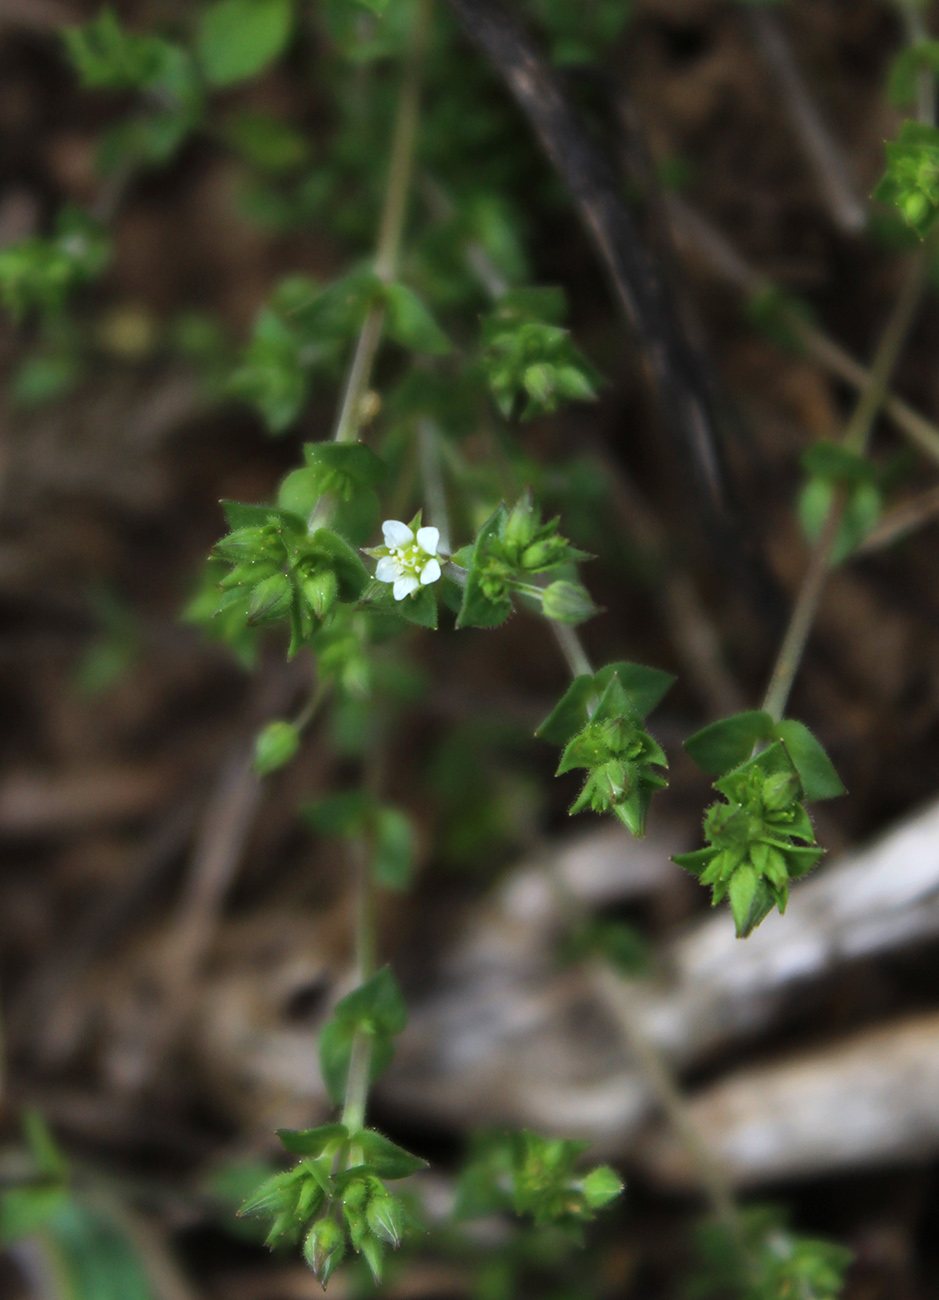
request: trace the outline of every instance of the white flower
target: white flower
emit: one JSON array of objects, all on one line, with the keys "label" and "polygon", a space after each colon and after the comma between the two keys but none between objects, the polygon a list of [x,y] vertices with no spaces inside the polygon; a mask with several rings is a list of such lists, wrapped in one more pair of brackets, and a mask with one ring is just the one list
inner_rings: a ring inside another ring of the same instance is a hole
[{"label": "white flower", "polygon": [[378,558],[375,575],[377,581],[393,584],[393,598],[399,602],[420,588],[437,581],[441,576],[441,567],[436,555],[439,542],[439,530],[434,527],[419,527],[415,534],[409,526],[399,520],[386,520],[382,526],[385,546],[371,549],[369,553]]}]

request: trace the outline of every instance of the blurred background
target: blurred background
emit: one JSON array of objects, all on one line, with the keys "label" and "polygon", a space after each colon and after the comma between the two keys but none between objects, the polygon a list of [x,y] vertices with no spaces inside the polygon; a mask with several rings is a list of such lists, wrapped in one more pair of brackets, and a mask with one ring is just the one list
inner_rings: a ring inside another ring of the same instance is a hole
[{"label": "blurred background", "polygon": [[[583,572],[602,613],[582,631],[595,663],[627,658],[673,671],[679,681],[650,724],[673,766],[641,843],[607,820],[566,816],[577,787],[532,733],[567,685],[563,658],[525,612],[493,632],[417,631],[383,661],[382,706],[349,700],[318,715],[292,765],[260,782],[250,764],[258,728],[302,707],[311,665],[272,636],[239,657],[199,625],[200,572],[225,525],[218,500],[269,501],[306,441],[329,438],[342,369],[326,369],[274,439],[254,322],[285,275],[333,279],[372,249],[396,71],[377,49],[376,16],[340,1],[298,3],[289,47],[258,76],[214,90],[204,123],[147,166],[107,166],[101,150],[135,109],[133,95],[81,88],[61,33],[100,11],[80,0],[0,0],[0,247],[47,235],[69,204],[107,225],[110,261],[54,320],[0,321],[0,847],[0,983],[3,1039],[0,1188],[34,1181],[32,1197],[2,1200],[0,1294],[13,1300],[291,1300],[318,1285],[298,1258],[270,1253],[232,1211],[278,1158],[274,1129],[325,1122],[332,1113],[319,1073],[316,1034],[353,979],[350,879],[343,846],[298,815],[305,801],[346,790],[382,733],[383,787],[411,821],[414,885],[381,902],[380,947],[404,988],[411,1021],[371,1105],[374,1124],[432,1162],[418,1192],[431,1222],[442,1220],[472,1135],[507,1124],[586,1140],[624,1175],[628,1190],[572,1260],[535,1259],[496,1225],[468,1245],[434,1233],[401,1258],[386,1286],[396,1296],[681,1296],[702,1196],[694,1170],[660,1114],[622,1026],[637,1019],[678,1072],[696,1124],[746,1199],[786,1204],[799,1230],[845,1243],[856,1255],[844,1294],[854,1300],[929,1300],[939,1294],[939,428],[935,277],[904,346],[853,516],[855,553],[829,581],[791,707],[822,738],[850,793],[812,813],[827,860],[746,943],[670,855],[696,847],[710,786],[679,748],[683,737],[721,715],[757,706],[827,498],[799,459],[815,441],[839,438],[898,292],[912,236],[869,198],[911,97],[895,58],[930,25],[930,8],[876,0],[794,0],[771,6],[715,0],[535,0],[514,6],[606,156],[703,367],[719,418],[734,542],[707,511],[707,486],[662,417],[662,401],[569,197],[497,76],[438,5],[406,263],[456,340],[471,349],[486,299],[444,240],[454,221],[509,279],[565,288],[573,337],[598,371],[598,399],[498,431],[464,408],[453,416],[463,466],[498,497],[501,456],[595,559]],[[187,36],[196,7],[173,0],[129,0],[113,6],[129,29]],[[575,959],[585,925],[614,935],[630,1006]],[[397,393],[406,365],[394,352],[379,360],[376,390]],[[51,1218],[42,1197],[64,1161],[73,1187]],[[374,421],[395,454],[394,399]],[[330,1283],[339,1297],[368,1288],[353,1270]],[[454,545],[471,540],[473,523],[456,512]]]}]

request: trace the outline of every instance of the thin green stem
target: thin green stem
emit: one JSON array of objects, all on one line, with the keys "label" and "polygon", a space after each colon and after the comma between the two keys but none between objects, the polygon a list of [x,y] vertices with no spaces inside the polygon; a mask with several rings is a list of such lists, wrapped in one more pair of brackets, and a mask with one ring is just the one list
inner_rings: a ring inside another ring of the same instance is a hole
[{"label": "thin green stem", "polygon": [[556,640],[563,654],[573,678],[585,675],[593,675],[594,670],[581,640],[575,629],[569,625],[550,620],[551,626]]},{"label": "thin green stem", "polygon": [[[783,718],[788,700],[818,609],[822,592],[832,564],[832,556],[847,499],[842,489],[836,496],[814,549],[768,684],[762,708],[778,722]],[[917,253],[908,267],[901,290],[884,330],[864,389],[846,429],[843,441],[845,448],[860,455],[866,453],[875,420],[884,402],[888,384],[921,299],[931,250],[924,248]]]},{"label": "thin green stem", "polygon": [[[741,1216],[731,1185],[719,1163],[713,1156],[699,1130],[676,1077],[657,1045],[646,1032],[631,983],[600,964],[592,964],[588,971],[593,985],[616,1020],[661,1110],[685,1149],[716,1218],[725,1225],[745,1257],[745,1237]],[[594,671],[580,637],[574,627],[551,621],[553,633],[574,678]],[[562,879],[555,872],[552,876],[554,887],[562,897],[565,914],[581,905],[570,897]]]},{"label": "thin green stem", "polygon": [[[388,176],[374,263],[375,274],[385,283],[391,283],[396,276],[408,198],[412,177],[419,115],[421,78],[430,26],[431,0],[419,0],[415,13],[404,67],[391,148]],[[370,309],[361,329],[347,376],[333,439],[338,442],[353,442],[357,440],[362,421],[363,399],[368,391],[374,361],[383,332],[385,313],[384,305],[378,302]]]}]

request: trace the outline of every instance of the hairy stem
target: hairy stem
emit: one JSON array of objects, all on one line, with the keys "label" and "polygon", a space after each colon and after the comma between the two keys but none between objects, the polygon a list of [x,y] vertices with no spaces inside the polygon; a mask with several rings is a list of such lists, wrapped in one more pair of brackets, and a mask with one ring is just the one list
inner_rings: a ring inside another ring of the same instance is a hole
[{"label": "hairy stem", "polygon": [[[430,25],[431,0],[419,0],[415,13],[403,73],[392,142],[387,184],[373,268],[379,279],[386,283],[392,282],[397,271],[408,196],[412,177],[419,113],[421,77]],[[370,309],[361,329],[347,375],[333,439],[338,442],[352,442],[357,440],[362,421],[362,403],[369,386],[374,361],[382,335],[385,315],[384,306],[378,303]]]},{"label": "hairy stem", "polygon": [[[815,547],[795,603],[788,628],[779,651],[762,706],[777,722],[781,720],[808,640],[828,573],[845,505],[845,494],[842,489],[836,496]],[[930,253],[924,248],[911,261],[898,297],[882,335],[867,383],[846,429],[843,441],[844,448],[861,455],[866,451],[877,415],[884,401],[888,382],[897,361],[922,296]]]}]

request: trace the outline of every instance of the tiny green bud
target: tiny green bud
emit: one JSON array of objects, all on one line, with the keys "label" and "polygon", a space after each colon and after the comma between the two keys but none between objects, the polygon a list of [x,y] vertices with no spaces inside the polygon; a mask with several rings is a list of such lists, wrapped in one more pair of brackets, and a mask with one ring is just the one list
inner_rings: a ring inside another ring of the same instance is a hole
[{"label": "tiny green bud", "polygon": [[904,217],[908,224],[913,227],[918,227],[927,214],[929,206],[928,198],[921,192],[915,191],[905,197],[902,203],[902,209]]},{"label": "tiny green bud", "polygon": [[315,1223],[306,1236],[303,1246],[303,1252],[305,1260],[325,1290],[330,1276],[345,1254],[345,1239],[341,1227],[331,1218],[322,1218]]},{"label": "tiny green bud", "polygon": [[586,1200],[591,1209],[598,1209],[621,1194],[624,1184],[614,1169],[608,1166],[600,1166],[591,1171],[585,1178],[583,1182],[583,1193]]},{"label": "tiny green bud", "polygon": [[554,382],[555,366],[544,363],[537,363],[527,367],[524,372],[523,379],[524,387],[531,397],[546,406],[550,405],[554,392]]},{"label": "tiny green bud", "polygon": [[563,623],[575,625],[584,622],[598,612],[589,594],[582,585],[561,580],[550,584],[543,592],[543,611],[546,617]]},{"label": "tiny green bud", "polygon": [[397,1197],[387,1194],[380,1194],[372,1197],[368,1204],[367,1213],[368,1224],[374,1234],[397,1250],[404,1236],[405,1220],[403,1206]]},{"label": "tiny green bud", "polygon": [[296,755],[300,742],[299,732],[291,723],[281,720],[270,722],[258,735],[255,742],[254,769],[260,776],[264,776],[286,765]]},{"label": "tiny green bud", "polygon": [[763,782],[761,796],[765,808],[771,811],[780,811],[792,803],[797,796],[799,783],[797,775],[793,772],[781,772],[768,776]]},{"label": "tiny green bud", "polygon": [[556,535],[551,537],[543,538],[527,547],[521,555],[521,566],[526,570],[535,572],[556,562],[565,549],[565,540]]},{"label": "tiny green bud", "polygon": [[303,579],[302,586],[303,596],[318,618],[322,619],[334,604],[338,595],[338,583],[335,573],[330,569],[324,568]]},{"label": "tiny green bud", "polygon": [[286,614],[292,598],[292,586],[287,576],[282,571],[264,579],[254,587],[249,605],[247,622],[251,623],[272,622]]}]

